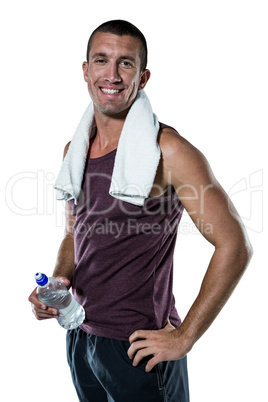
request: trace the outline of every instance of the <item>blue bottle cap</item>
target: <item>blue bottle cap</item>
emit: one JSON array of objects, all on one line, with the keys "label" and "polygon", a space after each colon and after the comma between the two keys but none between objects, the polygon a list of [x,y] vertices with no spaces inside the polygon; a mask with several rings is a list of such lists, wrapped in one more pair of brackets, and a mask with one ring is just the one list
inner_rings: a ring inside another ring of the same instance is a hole
[{"label": "blue bottle cap", "polygon": [[35,278],[36,282],[40,287],[44,287],[48,282],[48,277],[44,274],[39,272],[35,274]]}]

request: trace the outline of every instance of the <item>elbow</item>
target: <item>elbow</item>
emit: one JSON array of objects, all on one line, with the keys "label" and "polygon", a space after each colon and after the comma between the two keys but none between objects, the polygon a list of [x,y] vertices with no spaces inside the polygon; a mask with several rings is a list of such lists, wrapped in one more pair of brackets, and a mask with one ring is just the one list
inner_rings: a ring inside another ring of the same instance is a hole
[{"label": "elbow", "polygon": [[237,261],[237,266],[241,268],[242,271],[245,271],[250,262],[253,255],[253,248],[248,238],[244,238],[243,240],[239,242],[236,249]]},{"label": "elbow", "polygon": [[237,258],[240,266],[244,265],[245,269],[248,265],[253,255],[253,248],[246,231],[245,227],[241,225],[235,236],[233,238],[234,247],[236,248]]},{"label": "elbow", "polygon": [[254,253],[254,251],[251,243],[248,240],[248,244],[245,247],[245,252],[247,260],[247,264],[249,263]]},{"label": "elbow", "polygon": [[226,242],[222,249],[223,251],[223,258],[230,262],[230,264],[236,272],[239,277],[243,275],[244,272],[247,268],[253,255],[253,248],[247,236],[236,236]]},{"label": "elbow", "polygon": [[247,264],[249,263],[253,255],[254,250],[246,232],[246,230],[243,234],[243,237],[241,241],[241,245]]}]

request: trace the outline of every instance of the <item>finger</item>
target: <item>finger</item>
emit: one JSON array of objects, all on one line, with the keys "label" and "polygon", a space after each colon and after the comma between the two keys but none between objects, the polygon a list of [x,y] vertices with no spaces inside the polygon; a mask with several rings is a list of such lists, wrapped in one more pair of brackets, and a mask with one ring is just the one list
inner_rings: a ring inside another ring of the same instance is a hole
[{"label": "finger", "polygon": [[63,282],[66,287],[69,287],[71,282],[70,281],[70,280],[65,277],[58,276],[60,277],[56,277],[59,279]]},{"label": "finger", "polygon": [[144,341],[136,341],[132,343],[127,352],[128,355],[130,359],[133,359],[136,352],[140,349],[142,349],[148,346],[147,342],[143,340]]},{"label": "finger", "polygon": [[37,293],[37,289],[36,287],[29,297],[28,300],[32,305],[36,306],[36,308],[39,308],[45,310],[47,309],[47,306],[38,299]]},{"label": "finger", "polygon": [[45,311],[49,308],[46,305],[41,302],[40,301],[37,297],[29,297],[29,302],[30,300],[32,307],[32,311],[34,308],[37,312],[37,310]]},{"label": "finger", "polygon": [[40,320],[52,318],[57,318],[59,315],[58,310],[50,308],[46,308],[46,310],[39,308],[32,304],[32,309],[33,313],[38,320]]},{"label": "finger", "polygon": [[59,318],[53,315],[41,313],[39,314],[40,313],[36,313],[35,316],[37,320],[46,320],[48,319]]},{"label": "finger", "polygon": [[149,336],[151,332],[152,331],[144,330],[136,330],[134,333],[133,332],[129,338],[129,341],[131,345],[134,341],[135,341],[139,339],[147,339]]},{"label": "finger", "polygon": [[146,373],[147,372],[150,372],[156,364],[158,364],[161,360],[155,356],[153,358],[149,360],[145,368]]},{"label": "finger", "polygon": [[154,351],[152,348],[148,347],[143,349],[142,349],[137,352],[133,360],[133,366],[137,366],[141,361],[144,358],[148,356],[153,355]]}]

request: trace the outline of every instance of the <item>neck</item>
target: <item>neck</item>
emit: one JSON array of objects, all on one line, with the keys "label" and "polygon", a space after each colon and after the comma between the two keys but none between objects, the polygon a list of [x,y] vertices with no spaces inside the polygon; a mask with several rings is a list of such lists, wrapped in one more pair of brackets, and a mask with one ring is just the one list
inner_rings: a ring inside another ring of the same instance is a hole
[{"label": "neck", "polygon": [[107,149],[111,147],[116,147],[118,143],[123,126],[126,118],[127,112],[123,113],[122,115],[112,116],[108,116],[101,113],[95,108],[95,119],[97,128],[97,132],[96,136],[94,140],[95,147],[96,147],[101,151]]}]

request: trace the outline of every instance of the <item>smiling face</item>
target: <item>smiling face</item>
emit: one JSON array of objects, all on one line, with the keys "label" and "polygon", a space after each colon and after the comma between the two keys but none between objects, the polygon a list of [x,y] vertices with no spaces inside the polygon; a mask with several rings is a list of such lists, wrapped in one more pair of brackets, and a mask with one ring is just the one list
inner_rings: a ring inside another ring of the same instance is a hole
[{"label": "smiling face", "polygon": [[127,35],[123,36],[119,36],[108,33],[97,32],[93,38],[89,54],[89,62],[84,62],[83,65],[84,78],[87,83],[89,92],[95,107],[95,112],[108,116],[121,116],[125,117],[130,107],[138,94],[138,90],[144,88],[150,76],[149,70],[140,71],[140,50],[141,44],[139,39]]}]

